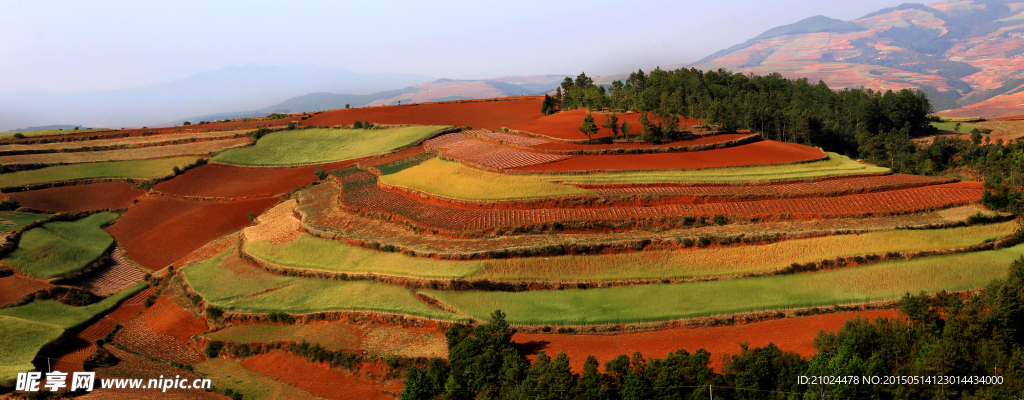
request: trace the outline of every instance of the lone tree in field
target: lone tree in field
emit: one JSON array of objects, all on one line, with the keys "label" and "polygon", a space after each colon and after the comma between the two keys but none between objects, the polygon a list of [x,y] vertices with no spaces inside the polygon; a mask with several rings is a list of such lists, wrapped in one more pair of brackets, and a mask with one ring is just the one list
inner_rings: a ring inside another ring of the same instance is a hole
[{"label": "lone tree in field", "polygon": [[591,114],[587,114],[587,115],[584,119],[583,124],[578,128],[582,133],[586,134],[589,140],[593,134],[597,133],[599,129],[596,125],[593,117]]},{"label": "lone tree in field", "polygon": [[556,99],[546,94],[542,104],[542,114],[546,116],[553,114],[557,111],[557,106]]},{"label": "lone tree in field", "polygon": [[612,138],[616,138],[618,135],[618,119],[616,114],[612,113],[609,117],[607,117],[602,127],[608,128],[611,134]]},{"label": "lone tree in field", "polygon": [[314,172],[315,175],[319,181],[323,181],[328,175],[326,171],[321,167],[317,167]]},{"label": "lone tree in field", "polygon": [[360,129],[364,126],[363,125],[362,121],[356,120],[353,124],[353,129]]},{"label": "lone tree in field", "polygon": [[631,133],[632,127],[629,123],[624,121],[622,124],[621,128],[622,134],[624,138],[628,138],[630,133]]}]

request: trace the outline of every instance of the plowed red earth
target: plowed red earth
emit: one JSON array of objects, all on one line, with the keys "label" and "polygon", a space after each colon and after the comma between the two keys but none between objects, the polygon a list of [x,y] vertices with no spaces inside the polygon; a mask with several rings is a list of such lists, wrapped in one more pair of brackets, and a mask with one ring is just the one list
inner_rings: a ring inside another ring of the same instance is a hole
[{"label": "plowed red earth", "polygon": [[191,170],[170,180],[157,184],[153,189],[169,194],[184,196],[238,198],[256,196],[270,196],[285,193],[302,186],[307,185],[316,179],[314,172],[318,167],[330,171],[348,165],[358,160],[350,160],[328,164],[285,168],[266,168],[233,166],[222,164],[208,164]]},{"label": "plowed red earth", "polygon": [[113,225],[105,229],[124,247],[130,258],[142,266],[155,271],[163,268],[213,240],[251,224],[247,214],[251,212],[258,215],[277,202],[276,198],[262,198],[222,203],[190,201],[164,197],[146,197],[135,205]]},{"label": "plowed red earth", "polygon": [[451,125],[495,129],[500,126],[509,126],[541,117],[541,108],[542,98],[528,97],[494,101],[484,101],[441,103],[425,103],[397,106],[368,107],[355,109],[342,109],[323,112],[303,122],[303,126],[310,125],[348,125],[357,120],[388,124]]},{"label": "plowed red earth", "polygon": [[803,145],[765,140],[740,146],[703,151],[672,153],[638,154],[610,154],[582,156],[552,163],[516,168],[523,171],[587,171],[610,170],[649,170],[694,169],[779,164],[817,160],[826,156],[820,149]]},{"label": "plowed red earth", "polygon": [[183,309],[166,296],[160,296],[156,300],[150,307],[143,312],[143,316],[148,326],[152,328],[155,332],[171,336],[186,342],[194,335],[205,332],[210,329],[205,321],[199,320],[189,312]]},{"label": "plowed red earth", "polygon": [[665,216],[738,215],[797,218],[849,217],[861,215],[911,212],[981,201],[982,189],[980,182],[968,182],[875,192],[823,197],[777,198],[754,200],[701,203],[685,203],[645,206],[528,209],[506,209],[502,208],[470,209],[450,207],[418,201],[394,192],[385,191],[369,182],[376,182],[376,176],[362,171],[339,177],[344,186],[342,197],[344,204],[365,211],[383,211],[410,219],[426,226],[450,230],[481,229],[573,221],[616,220]]},{"label": "plowed red earth", "polygon": [[16,200],[21,206],[41,210],[55,212],[74,212],[128,207],[134,199],[142,197],[146,192],[134,188],[124,183],[111,182],[93,184],[58,187],[22,192],[9,193],[10,197]]},{"label": "plowed red earth", "polygon": [[[837,193],[845,193],[866,192],[940,184],[951,181],[951,178],[930,177],[901,174],[891,174],[879,176],[865,176],[804,182],[777,183],[758,185],[649,185],[634,187],[623,185],[580,185],[604,194],[643,193],[681,195],[703,197],[727,197],[734,196],[741,197],[752,196],[777,197],[811,195],[820,195],[825,196]],[[975,187],[976,184],[961,185],[948,183],[947,187]]]},{"label": "plowed red earth", "polygon": [[622,354],[629,356],[638,351],[647,357],[663,358],[669,353],[684,349],[691,354],[702,348],[711,353],[711,366],[717,371],[722,372],[722,358],[729,354],[737,354],[741,351],[740,344],[746,342],[753,348],[773,343],[784,351],[792,351],[806,357],[815,354],[813,340],[820,330],[835,331],[841,328],[845,321],[859,317],[871,320],[880,317],[894,318],[898,313],[894,310],[873,310],[869,311],[844,312],[811,316],[773,320],[742,325],[700,328],[677,328],[648,332],[607,335],[580,335],[516,333],[512,338],[527,354],[527,358],[533,360],[541,349],[553,358],[559,352],[564,352],[570,357],[571,367],[575,373],[580,373],[587,356],[594,355],[601,365]]},{"label": "plowed red earth", "polygon": [[[586,135],[578,130],[589,111],[577,109],[562,112],[528,121],[504,126],[510,128],[561,139],[578,140],[589,139]],[[641,113],[633,113],[629,114],[617,114],[618,123],[627,122],[631,127],[630,135],[637,135],[642,132],[639,120]],[[592,139],[610,137],[610,129],[602,127],[610,114],[589,113],[594,117],[595,123],[599,127],[599,132],[591,136]],[[700,121],[692,119],[678,120],[681,126],[693,125]],[[649,114],[648,118],[654,123],[653,116]]]},{"label": "plowed red earth", "polygon": [[291,354],[279,352],[273,352],[256,356],[242,361],[242,365],[248,369],[272,376],[289,384],[318,395],[334,399],[370,399],[393,400],[392,396],[382,393],[380,388],[375,383],[364,377],[350,375],[340,371],[328,369],[308,362],[304,359]]},{"label": "plowed red earth", "polygon": [[607,149],[611,149],[652,148],[677,147],[686,147],[722,143],[740,139],[752,135],[751,133],[733,133],[729,134],[724,134],[695,137],[691,139],[677,141],[661,144],[639,143],[612,143],[590,144],[581,144],[565,142],[552,141],[548,143],[535,145],[530,147],[545,150],[561,150],[565,151],[578,150]]},{"label": "plowed red earth", "polygon": [[52,286],[44,280],[36,279],[16,274],[6,277],[0,278],[0,305],[6,304],[17,300],[27,295]]}]

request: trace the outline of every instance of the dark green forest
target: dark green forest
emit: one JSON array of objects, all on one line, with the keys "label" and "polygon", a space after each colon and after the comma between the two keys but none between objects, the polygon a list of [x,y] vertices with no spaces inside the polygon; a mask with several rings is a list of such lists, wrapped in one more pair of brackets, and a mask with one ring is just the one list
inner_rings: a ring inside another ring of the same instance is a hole
[{"label": "dark green forest", "polygon": [[[709,368],[712,357],[723,357],[700,349],[681,349],[662,358],[647,357],[638,353],[601,361],[589,356],[582,371],[570,371],[570,360],[563,352],[553,356],[540,352],[530,364],[511,342],[512,332],[501,311],[494,312],[489,323],[471,327],[456,324],[446,332],[450,361],[435,359],[407,371],[402,400],[427,399],[708,399],[712,392],[715,399],[932,399],[955,398],[980,399],[1012,399],[1024,395],[1024,257],[1011,264],[1007,279],[993,283],[978,294],[960,296],[943,293],[934,296],[906,294],[898,303],[899,313],[906,318],[848,321],[839,332],[820,332],[813,343],[819,354],[808,358],[781,350],[772,344],[758,348],[743,347],[741,353],[727,356],[721,373]],[[902,377],[998,377],[1002,384],[942,384],[922,382],[917,384],[800,384],[799,376]]]},{"label": "dark green forest", "polygon": [[958,171],[984,180],[989,191],[985,204],[998,209],[1016,211],[1022,206],[1020,197],[1013,188],[1021,186],[1024,169],[1024,144],[993,142],[979,132],[972,132],[971,139],[938,138],[927,145],[914,144],[913,138],[937,133],[930,124],[932,107],[924,92],[908,90],[878,92],[868,89],[831,90],[823,81],[813,85],[806,79],[789,80],[776,73],[765,75],[747,75],[720,70],[706,72],[694,69],[663,70],[656,69],[648,73],[636,71],[624,81],[614,81],[609,87],[594,84],[593,79],[584,74],[564,80],[552,100],[545,102],[544,112],[577,109],[648,112],[651,123],[633,132],[651,140],[670,140],[680,135],[674,116],[697,118],[722,130],[746,130],[760,133],[764,138],[810,145],[889,168],[896,172],[925,175],[951,175]]}]

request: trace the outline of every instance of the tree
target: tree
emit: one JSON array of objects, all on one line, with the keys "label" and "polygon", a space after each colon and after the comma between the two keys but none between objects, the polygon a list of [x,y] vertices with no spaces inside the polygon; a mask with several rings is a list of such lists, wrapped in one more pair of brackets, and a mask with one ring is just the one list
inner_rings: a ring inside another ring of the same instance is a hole
[{"label": "tree", "polygon": [[630,133],[631,133],[632,127],[629,123],[624,121],[621,126],[621,130],[623,137],[628,138]]},{"label": "tree", "polygon": [[545,97],[542,103],[542,114],[546,116],[549,115],[554,114],[557,110],[556,100],[545,93]]},{"label": "tree", "polygon": [[369,129],[372,125],[367,121],[369,120],[364,120],[363,123],[362,128],[365,129]]},{"label": "tree", "polygon": [[616,114],[612,113],[610,116],[606,117],[606,121],[601,126],[609,129],[612,138],[616,138],[618,135],[618,119]]},{"label": "tree", "polygon": [[961,124],[962,123],[958,122],[954,125],[954,132],[959,133],[961,129]]},{"label": "tree", "polygon": [[587,115],[584,119],[583,124],[578,128],[580,132],[586,134],[589,140],[593,134],[597,133],[599,129],[596,125],[593,117],[591,114],[587,114]]},{"label": "tree", "polygon": [[359,129],[363,128],[363,124],[362,121],[356,120],[353,124],[353,129]]},{"label": "tree", "polygon": [[345,109],[349,109],[350,108],[350,104],[348,103],[345,104]]},{"label": "tree", "polygon": [[321,167],[317,167],[314,172],[315,175],[319,181],[322,181],[327,178],[328,175],[326,171]]},{"label": "tree", "polygon": [[184,121],[183,126],[187,126],[191,125],[191,122],[187,121]]}]

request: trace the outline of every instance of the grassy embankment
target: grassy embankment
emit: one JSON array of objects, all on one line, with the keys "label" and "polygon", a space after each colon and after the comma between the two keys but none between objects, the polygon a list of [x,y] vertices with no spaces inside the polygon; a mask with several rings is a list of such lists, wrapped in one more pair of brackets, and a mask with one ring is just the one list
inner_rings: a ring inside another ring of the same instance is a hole
[{"label": "grassy embankment", "polygon": [[477,319],[485,320],[496,308],[506,312],[510,322],[518,324],[545,325],[571,325],[644,322],[792,308],[819,307],[896,299],[907,293],[972,290],[986,286],[993,280],[1004,278],[1011,262],[1024,254],[1024,244],[1013,247],[997,250],[882,263],[860,267],[813,273],[664,285],[646,285],[603,289],[523,292],[456,292],[422,291],[444,303]]},{"label": "grassy embankment", "polygon": [[183,168],[196,162],[199,157],[179,157],[174,158],[128,161],[88,163],[80,164],[54,166],[32,170],[19,171],[0,175],[0,187],[20,186],[63,181],[70,181],[87,179],[114,178],[150,179],[161,178],[173,175],[173,170],[175,166]]},{"label": "grassy embankment", "polygon": [[113,242],[113,238],[100,228],[119,217],[116,213],[102,212],[71,222],[60,221],[47,223],[23,233],[16,249],[2,259],[5,263],[29,276],[46,279],[56,277],[83,268],[103,255]]},{"label": "grassy embankment", "polygon": [[16,133],[19,133],[26,137],[32,137],[50,135],[57,135],[74,134],[86,132],[106,132],[112,130],[105,128],[86,128],[88,129],[70,130],[59,130],[55,129],[49,130],[24,131],[20,132],[13,132],[0,134],[0,139],[13,138]]},{"label": "grassy embankment", "polygon": [[275,132],[266,135],[250,147],[227,150],[212,158],[212,161],[228,164],[259,166],[283,166],[317,164],[356,158],[389,152],[423,139],[446,126],[413,126],[379,130],[347,129],[305,129]]},{"label": "grassy embankment", "polygon": [[47,217],[47,214],[39,214],[10,211],[0,211],[0,232],[12,232],[21,228],[31,223]]},{"label": "grassy embankment", "polygon": [[145,288],[145,283],[139,283],[129,288],[108,297],[94,304],[78,307],[67,306],[52,300],[36,301],[20,306],[0,310],[0,334],[4,339],[0,344],[0,385],[7,385],[13,383],[17,373],[33,370],[32,361],[41,348],[60,337],[66,329],[77,328],[101,314],[109,311],[126,299]]},{"label": "grassy embankment", "polygon": [[503,280],[532,279],[554,281],[585,281],[706,277],[767,272],[785,268],[791,264],[862,255],[957,248],[975,245],[1011,235],[1016,225],[1012,222],[932,230],[898,230],[793,240],[765,245],[699,249],[672,250],[596,255],[575,255],[468,261],[453,261],[410,257],[395,253],[384,253],[304,234],[290,242],[274,246],[267,240],[246,243],[245,251],[257,258],[282,267],[353,274],[371,273],[433,279],[498,279]]},{"label": "grassy embankment", "polygon": [[719,168],[720,169],[600,173],[581,175],[511,175],[479,170],[454,162],[432,159],[394,174],[382,176],[380,180],[384,183],[411,188],[448,197],[471,200],[487,200],[514,199],[593,194],[594,192],[569,185],[563,185],[556,182],[592,184],[649,183],[700,183],[719,182],[723,183],[775,181],[869,174],[888,173],[890,169],[854,162],[847,157],[828,152],[829,159],[810,163],[770,166]]},{"label": "grassy embankment", "polygon": [[447,320],[462,319],[452,314],[434,309],[417,299],[411,290],[400,287],[364,281],[340,281],[284,277],[273,275],[244,263],[225,252],[207,261],[190,266],[183,270],[186,278],[193,288],[209,302],[228,311],[255,313],[283,312],[288,313],[306,313],[330,311],[365,311],[401,314]]}]

